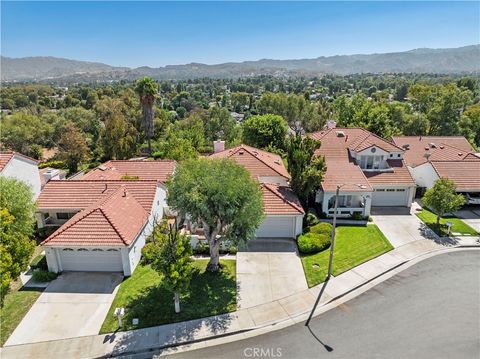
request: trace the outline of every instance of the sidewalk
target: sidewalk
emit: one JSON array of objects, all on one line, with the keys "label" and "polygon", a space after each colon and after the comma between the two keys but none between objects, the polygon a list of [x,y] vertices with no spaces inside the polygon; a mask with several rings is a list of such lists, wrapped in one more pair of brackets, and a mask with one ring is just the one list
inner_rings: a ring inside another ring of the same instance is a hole
[{"label": "sidewalk", "polygon": [[[311,288],[272,302],[226,314],[195,320],[130,331],[37,343],[4,347],[0,353],[2,358],[33,358],[38,359],[111,357],[156,349],[179,346],[215,338],[217,344],[234,340],[230,336],[271,325],[302,320],[311,310],[323,284]],[[431,240],[421,240],[408,243],[356,267],[330,280],[324,292],[316,313],[330,303],[329,307],[336,303],[331,303],[360,287],[375,280],[380,276],[420,257],[447,251],[460,245],[472,245],[479,246],[478,238],[470,238],[463,244],[463,237],[453,246],[437,243]],[[269,327],[264,330],[274,330]]]}]

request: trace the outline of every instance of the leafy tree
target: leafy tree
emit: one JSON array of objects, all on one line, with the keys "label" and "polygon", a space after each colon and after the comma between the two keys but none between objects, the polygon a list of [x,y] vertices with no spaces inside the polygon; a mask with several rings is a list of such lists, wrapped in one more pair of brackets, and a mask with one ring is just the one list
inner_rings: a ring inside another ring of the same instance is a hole
[{"label": "leafy tree", "polygon": [[428,119],[425,114],[419,113],[415,113],[415,114],[407,116],[406,121],[403,128],[403,134],[408,136],[412,136],[427,135],[429,128],[429,123]]},{"label": "leafy tree", "polygon": [[158,91],[158,87],[155,81],[148,77],[145,77],[137,81],[135,88],[135,90],[139,96],[142,108],[142,116],[144,124],[145,129],[145,133],[147,140],[149,153],[151,153],[151,138],[152,138],[154,129],[153,128],[154,123],[153,121],[154,117],[153,108],[155,97]]},{"label": "leafy tree", "polygon": [[434,186],[425,192],[423,199],[423,203],[437,215],[436,225],[439,226],[441,217],[446,213],[451,213],[459,209],[465,202],[464,196],[456,193],[456,187],[454,182],[446,178],[442,177],[435,182]]},{"label": "leafy tree", "polygon": [[123,104],[117,100],[103,102],[101,107],[97,106],[97,112],[99,112],[100,119],[104,123],[105,127],[101,135],[101,141],[105,159],[124,159],[132,157],[136,151],[136,140],[137,132],[132,124],[128,122],[122,109]]},{"label": "leafy tree", "polygon": [[180,161],[197,158],[198,154],[191,141],[187,138],[182,138],[172,132],[165,141],[160,142],[158,151],[154,152],[153,157],[155,158],[170,159]]},{"label": "leafy tree", "polygon": [[191,254],[193,253],[190,244],[190,238],[184,234],[180,234],[176,229],[170,229],[169,233],[156,235],[154,245],[158,247],[158,252],[151,266],[160,273],[163,278],[162,282],[168,290],[174,293],[175,312],[180,313],[180,295],[188,290],[189,286],[194,270],[192,264]]},{"label": "leafy tree", "polygon": [[182,215],[189,215],[194,221],[202,226],[210,249],[210,260],[207,267],[208,271],[219,271],[220,267],[219,260],[219,250],[221,242],[226,239],[234,243],[245,242],[254,238],[256,229],[263,219],[262,195],[258,183],[254,181],[246,169],[230,160],[224,159],[213,159],[204,158],[200,159],[187,161],[179,165],[173,177],[168,184],[168,197],[169,205],[179,210]]},{"label": "leafy tree", "polygon": [[303,137],[300,135],[290,136],[287,142],[287,159],[288,169],[291,176],[291,183],[292,188],[304,205],[308,207],[308,202],[309,198],[319,186],[322,180],[326,168],[323,156],[316,156],[315,151],[320,148],[321,144],[320,142],[309,137]]},{"label": "leafy tree", "polygon": [[480,148],[480,104],[476,104],[467,108],[462,115],[459,121],[460,133],[468,139],[472,144],[478,148]]},{"label": "leafy tree", "polygon": [[254,147],[261,148],[274,147],[283,150],[288,128],[287,123],[281,116],[269,114],[265,115],[259,115],[250,117],[244,122],[243,129],[243,142]]},{"label": "leafy tree", "polygon": [[16,280],[22,271],[26,270],[35,247],[35,243],[32,239],[34,228],[34,222],[35,204],[32,191],[25,183],[13,178],[0,177],[0,246],[1,262],[0,266],[1,284],[1,301],[7,292],[11,280]]},{"label": "leafy tree", "polygon": [[60,151],[59,155],[60,159],[64,161],[68,168],[70,173],[74,173],[77,172],[78,164],[87,158],[89,152],[86,140],[82,134],[75,125],[71,123],[67,123],[62,137],[58,145],[59,151]]},{"label": "leafy tree", "polygon": [[239,127],[234,119],[226,108],[221,108],[215,107],[210,109],[208,118],[205,124],[205,138],[211,142],[215,140],[222,139],[230,143],[235,142],[235,138],[239,136]]}]

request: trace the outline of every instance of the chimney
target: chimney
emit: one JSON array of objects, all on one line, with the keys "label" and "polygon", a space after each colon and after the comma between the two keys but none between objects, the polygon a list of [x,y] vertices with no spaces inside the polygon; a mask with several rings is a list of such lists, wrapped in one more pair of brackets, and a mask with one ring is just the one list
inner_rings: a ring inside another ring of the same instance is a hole
[{"label": "chimney", "polygon": [[332,120],[328,120],[327,123],[327,129],[331,129],[336,128],[336,121]]},{"label": "chimney", "polygon": [[214,142],[214,153],[216,153],[221,152],[225,150],[225,141],[219,140],[215,141]]},{"label": "chimney", "polygon": [[59,174],[59,170],[57,169],[50,169],[44,173],[45,184],[46,183],[47,183],[51,180],[57,178]]}]

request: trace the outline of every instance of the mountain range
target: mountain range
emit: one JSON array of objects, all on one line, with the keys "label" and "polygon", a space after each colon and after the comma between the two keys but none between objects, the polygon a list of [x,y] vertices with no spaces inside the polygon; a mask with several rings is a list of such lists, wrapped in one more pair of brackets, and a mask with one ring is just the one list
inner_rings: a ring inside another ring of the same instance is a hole
[{"label": "mountain range", "polygon": [[403,52],[372,54],[340,55],[310,59],[284,60],[263,59],[256,61],[233,62],[211,65],[196,63],[181,65],[171,65],[155,68],[145,66],[136,68],[116,67],[101,63],[81,61],[52,57],[29,57],[19,58],[1,57],[1,82],[30,81],[93,82],[117,81],[122,80],[134,80],[142,76],[149,76],[157,80],[163,80],[172,79],[177,80],[207,77],[216,78],[232,78],[262,75],[285,76],[297,76],[302,75],[313,76],[327,73],[344,75],[356,73],[436,73],[440,74],[457,73],[474,73],[480,71],[480,44],[454,48],[438,49],[422,48]]}]

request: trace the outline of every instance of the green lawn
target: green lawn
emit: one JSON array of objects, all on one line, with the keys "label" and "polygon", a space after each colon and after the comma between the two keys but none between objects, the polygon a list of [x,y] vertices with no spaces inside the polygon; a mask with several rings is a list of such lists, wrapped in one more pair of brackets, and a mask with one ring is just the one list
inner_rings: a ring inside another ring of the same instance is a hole
[{"label": "green lawn", "polygon": [[478,233],[472,228],[465,223],[460,219],[456,217],[452,216],[445,216],[440,219],[440,227],[439,229],[436,223],[436,215],[430,211],[426,209],[422,209],[422,211],[416,214],[421,220],[439,236],[447,236],[448,230],[447,226],[445,224],[446,222],[450,222],[453,224],[451,228],[451,232],[460,233],[463,235],[477,235]]},{"label": "green lawn", "polygon": [[[124,330],[155,326],[163,324],[195,319],[235,311],[236,309],[236,262],[232,260],[221,260],[223,267],[221,273],[212,273],[204,271],[209,260],[195,260],[193,264],[198,270],[191,279],[190,291],[182,296],[180,301],[181,312],[176,314],[174,310],[173,294],[165,289],[162,285],[162,277],[149,266],[138,265],[132,276],[123,281],[114,300],[100,331],[102,333],[112,332],[118,329],[117,319],[112,315],[116,307],[126,307],[126,313],[124,319]],[[132,325],[132,318],[139,318],[139,326]]]},{"label": "green lawn", "polygon": [[41,294],[42,290],[31,290],[22,289],[18,290],[13,290],[5,296],[5,301],[3,306],[0,310],[0,346],[3,346],[8,338]]},{"label": "green lawn", "polygon": [[[336,233],[332,272],[334,276],[338,275],[356,266],[393,249],[393,247],[376,225],[371,224],[364,226],[337,226]],[[327,274],[330,248],[318,253],[309,255],[302,255],[302,261],[308,285],[311,287],[325,281]]]}]

